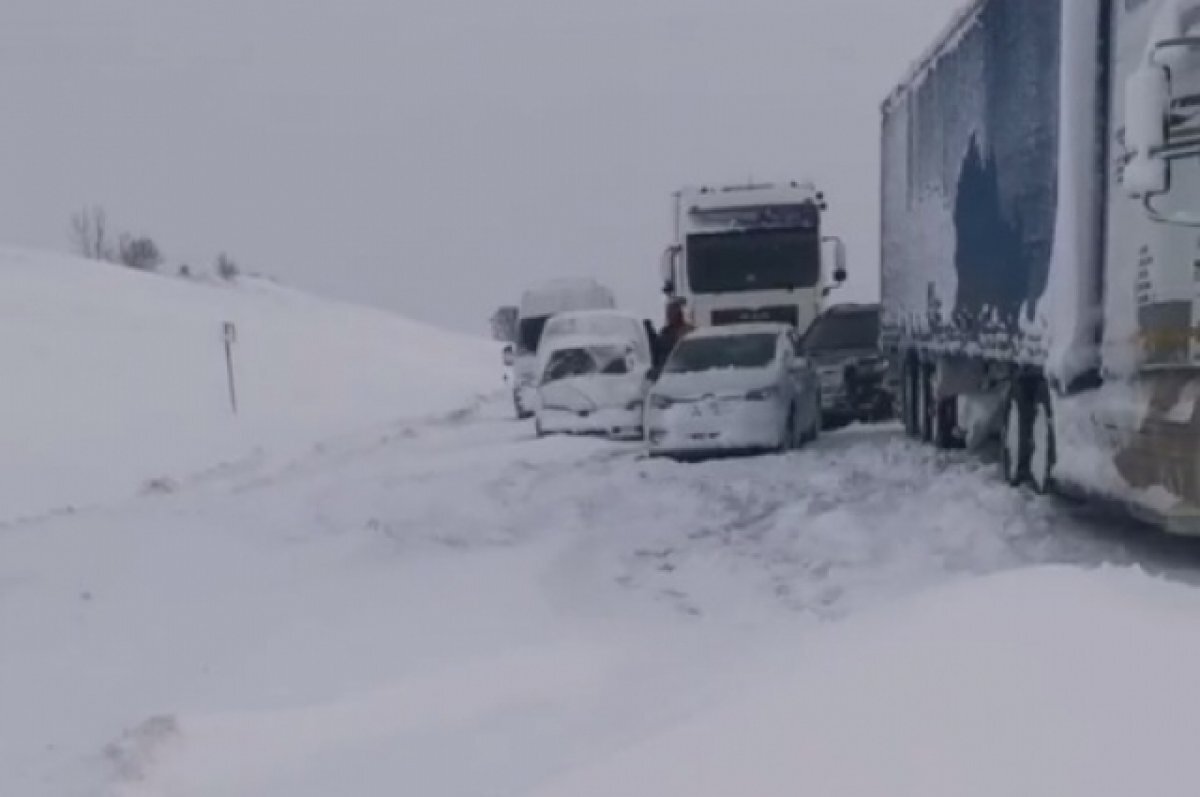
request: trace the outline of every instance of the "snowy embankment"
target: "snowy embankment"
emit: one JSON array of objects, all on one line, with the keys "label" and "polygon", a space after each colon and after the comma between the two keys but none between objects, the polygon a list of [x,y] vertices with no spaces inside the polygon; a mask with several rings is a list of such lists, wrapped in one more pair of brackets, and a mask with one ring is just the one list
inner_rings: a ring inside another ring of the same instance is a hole
[{"label": "snowy embankment", "polygon": [[[168,489],[216,469],[263,467],[272,457],[288,457],[324,438],[390,421],[450,412],[502,386],[498,348],[489,342],[446,333],[377,311],[325,301],[253,277],[221,285],[141,274],[122,268],[55,255],[0,249],[0,359],[3,368],[4,412],[0,424],[0,523],[109,502],[148,488]],[[236,324],[234,355],[239,415],[231,413],[223,345],[223,324]]]}]

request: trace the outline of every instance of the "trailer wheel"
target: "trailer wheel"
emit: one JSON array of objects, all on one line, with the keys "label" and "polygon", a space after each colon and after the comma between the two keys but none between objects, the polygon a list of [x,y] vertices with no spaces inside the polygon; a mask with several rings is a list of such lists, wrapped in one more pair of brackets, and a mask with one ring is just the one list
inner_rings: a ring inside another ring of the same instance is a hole
[{"label": "trailer wheel", "polygon": [[1043,380],[1039,380],[1031,401],[1030,450],[1029,472],[1031,484],[1036,492],[1045,495],[1054,491],[1053,473],[1057,457],[1052,397],[1047,383]]},{"label": "trailer wheel", "polygon": [[900,391],[900,413],[906,434],[912,438],[919,438],[920,432],[918,397],[920,378],[920,365],[916,357],[905,357],[902,368]]},{"label": "trailer wheel", "polygon": [[937,448],[946,450],[960,447],[961,441],[958,431],[958,402],[956,398],[947,398],[935,402],[936,406],[933,421],[933,442]]},{"label": "trailer wheel", "polygon": [[932,366],[922,365],[918,367],[917,392],[917,403],[918,412],[917,417],[920,441],[928,443],[934,441],[936,436],[935,423],[937,414],[933,394],[933,387],[932,380],[933,370]]},{"label": "trailer wheel", "polygon": [[1002,452],[1001,461],[1003,477],[1008,484],[1015,487],[1024,484],[1030,477],[1030,467],[1032,448],[1032,404],[1025,381],[1017,378],[1012,384],[1006,401],[1004,420],[1002,431]]}]

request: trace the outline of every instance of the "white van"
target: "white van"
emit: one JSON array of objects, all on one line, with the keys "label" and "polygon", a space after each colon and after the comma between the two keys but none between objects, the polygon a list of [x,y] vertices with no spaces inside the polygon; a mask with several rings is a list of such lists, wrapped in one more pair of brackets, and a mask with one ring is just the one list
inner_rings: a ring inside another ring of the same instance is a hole
[{"label": "white van", "polygon": [[560,279],[551,281],[525,292],[520,301],[516,343],[505,350],[506,362],[513,367],[514,404],[518,418],[530,418],[536,413],[537,369],[537,352],[546,326],[552,317],[561,313],[582,310],[612,310],[617,304],[611,290],[591,279]]}]

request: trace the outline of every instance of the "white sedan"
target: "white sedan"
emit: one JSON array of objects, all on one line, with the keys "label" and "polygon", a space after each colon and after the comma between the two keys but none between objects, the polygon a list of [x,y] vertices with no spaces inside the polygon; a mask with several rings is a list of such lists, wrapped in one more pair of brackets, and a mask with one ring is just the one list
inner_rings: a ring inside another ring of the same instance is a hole
[{"label": "white sedan", "polygon": [[646,434],[651,454],[680,457],[692,455],[787,450],[816,438],[820,428],[820,397],[817,376],[811,364],[798,353],[798,336],[792,327],[780,324],[740,324],[701,329],[690,334],[676,346],[648,397],[646,415]]}]

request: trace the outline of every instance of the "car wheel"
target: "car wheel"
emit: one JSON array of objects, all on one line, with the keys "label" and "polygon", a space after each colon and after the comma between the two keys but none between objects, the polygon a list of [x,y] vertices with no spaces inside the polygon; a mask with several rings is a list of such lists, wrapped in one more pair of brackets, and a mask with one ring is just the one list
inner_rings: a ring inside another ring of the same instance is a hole
[{"label": "car wheel", "polygon": [[797,430],[796,409],[794,404],[789,410],[785,426],[779,446],[779,452],[785,452],[797,448]]},{"label": "car wheel", "polygon": [[809,423],[804,432],[800,441],[802,445],[815,441],[818,437],[821,426],[821,411],[819,397],[813,401],[809,411]]}]

